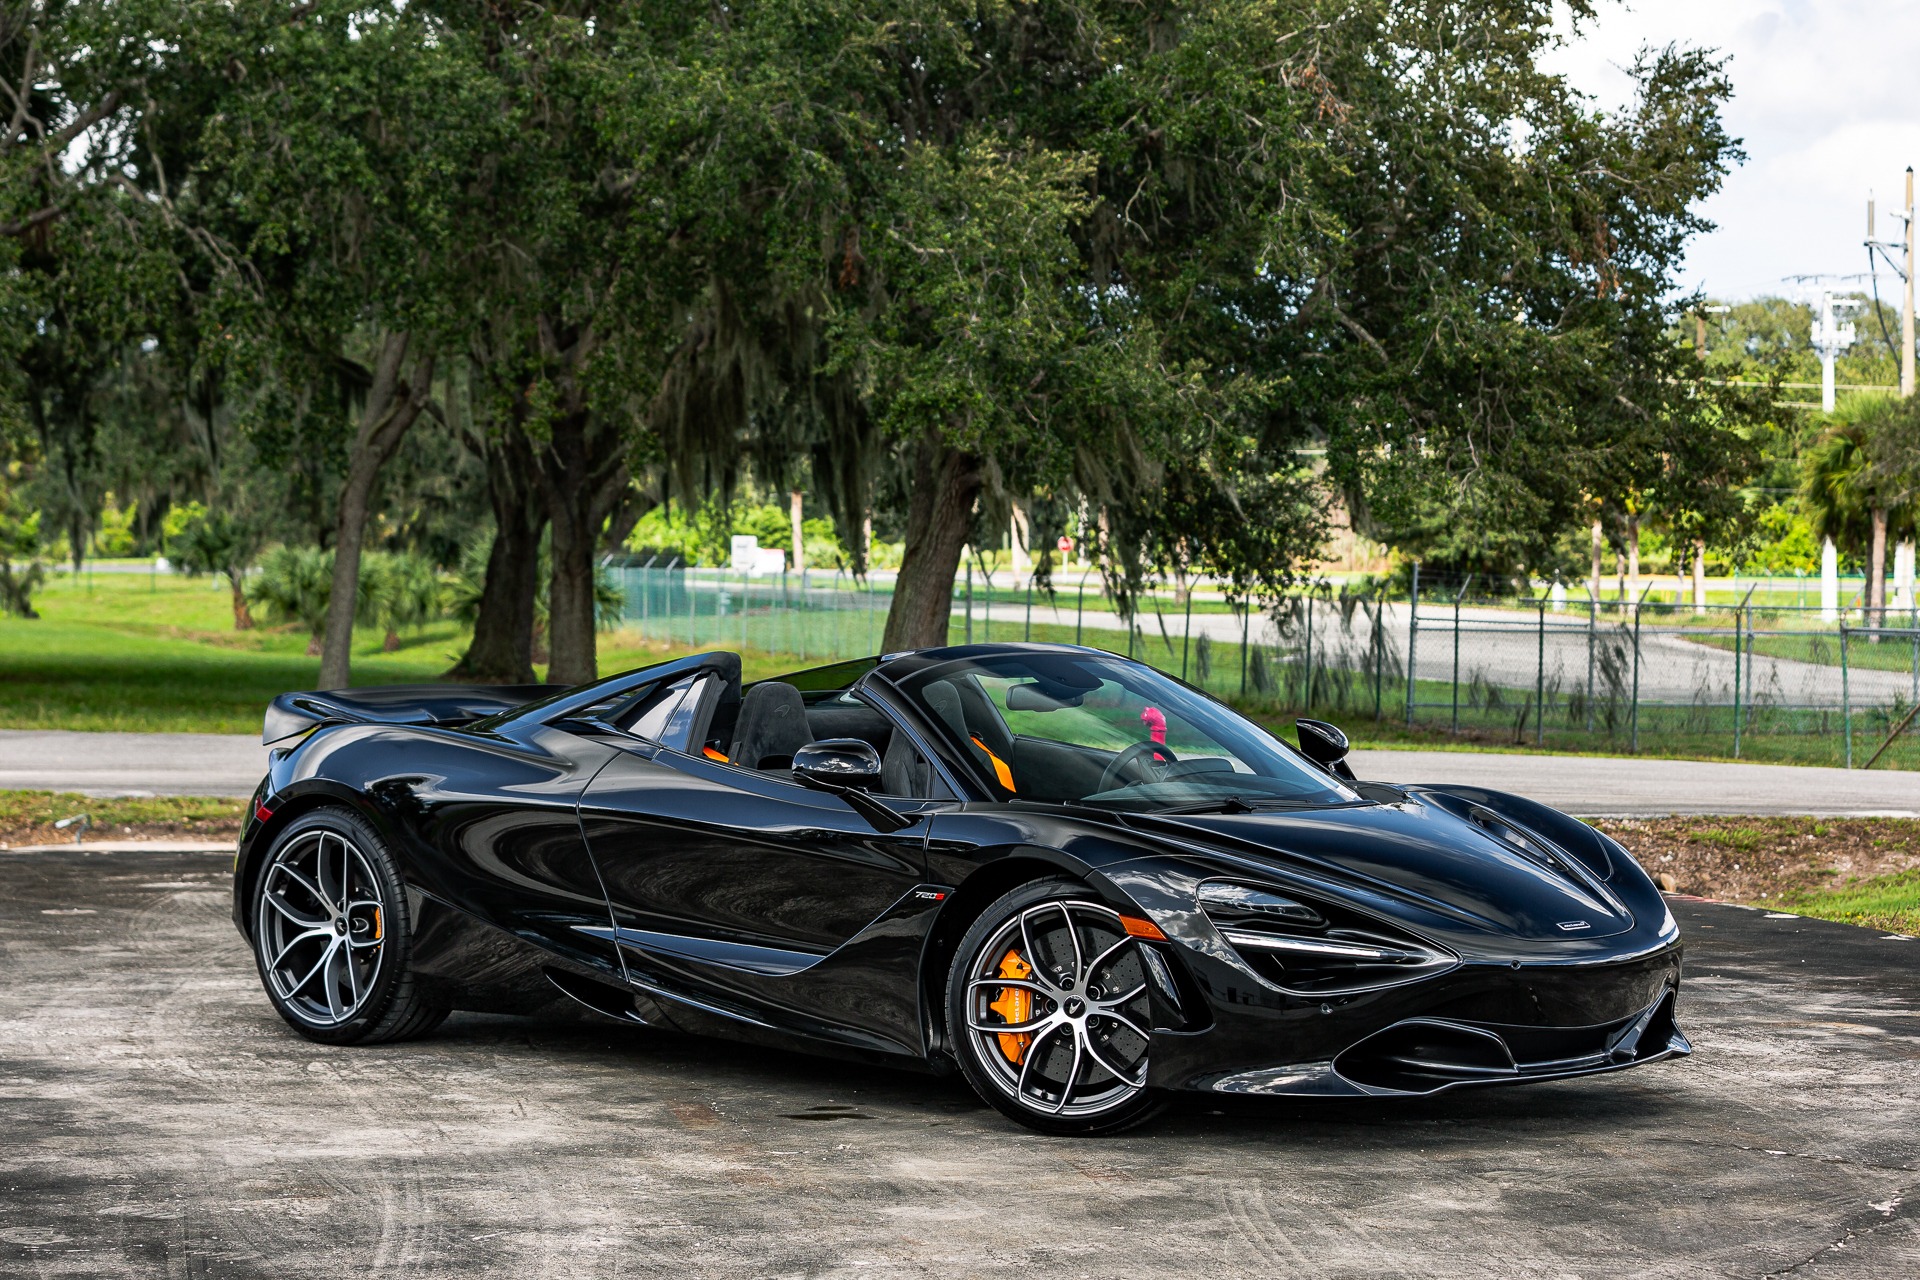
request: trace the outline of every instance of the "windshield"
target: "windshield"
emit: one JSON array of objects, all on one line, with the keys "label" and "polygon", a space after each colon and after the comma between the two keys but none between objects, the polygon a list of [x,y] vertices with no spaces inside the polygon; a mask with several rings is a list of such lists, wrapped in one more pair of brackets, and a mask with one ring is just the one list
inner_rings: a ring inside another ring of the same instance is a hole
[{"label": "windshield", "polygon": [[1131,812],[1314,806],[1357,802],[1358,795],[1244,717],[1144,665],[1103,654],[1026,652],[959,659],[914,673],[898,682],[903,693],[1010,798],[1086,804]]}]

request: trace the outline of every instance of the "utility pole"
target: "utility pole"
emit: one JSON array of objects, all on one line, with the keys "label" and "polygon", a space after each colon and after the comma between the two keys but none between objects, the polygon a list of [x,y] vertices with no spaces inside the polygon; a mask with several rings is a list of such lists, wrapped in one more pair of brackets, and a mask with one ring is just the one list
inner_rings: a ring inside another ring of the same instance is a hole
[{"label": "utility pole", "polygon": [[1904,282],[1902,317],[1902,343],[1900,393],[1903,398],[1913,396],[1915,388],[1915,274],[1914,171],[1910,165],[1905,173]]},{"label": "utility pole", "polygon": [[1856,337],[1853,323],[1840,319],[1840,313],[1854,305],[1851,300],[1837,299],[1832,289],[1821,290],[1821,301],[1814,318],[1811,334],[1811,343],[1822,362],[1822,407],[1824,412],[1833,413],[1836,404],[1835,383],[1835,364],[1837,357],[1852,345]]},{"label": "utility pole", "polygon": [[[1867,247],[1871,268],[1877,258],[1883,260],[1903,282],[1899,395],[1903,398],[1913,396],[1915,389],[1915,235],[1914,173],[1910,165],[1905,174],[1905,208],[1895,215],[1903,220],[1903,232],[1899,242],[1882,242],[1875,239],[1874,202],[1869,198]],[[1901,251],[1901,259],[1897,262],[1891,253],[1895,250]]]}]

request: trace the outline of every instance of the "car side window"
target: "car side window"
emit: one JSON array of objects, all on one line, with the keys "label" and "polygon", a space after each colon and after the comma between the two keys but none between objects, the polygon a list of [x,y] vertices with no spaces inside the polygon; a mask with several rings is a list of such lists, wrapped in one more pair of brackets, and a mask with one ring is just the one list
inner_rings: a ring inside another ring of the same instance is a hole
[{"label": "car side window", "polygon": [[[696,688],[707,676],[694,673],[654,691],[642,700],[639,706],[627,716],[623,730],[630,735],[678,750],[686,750],[685,739],[691,729],[693,710],[699,700],[694,694]],[[681,740],[675,741],[676,733]]]},{"label": "car side window", "polygon": [[879,794],[895,797],[926,800],[953,798],[936,770],[904,731],[896,725],[889,739],[886,751],[882,753],[882,770]]}]

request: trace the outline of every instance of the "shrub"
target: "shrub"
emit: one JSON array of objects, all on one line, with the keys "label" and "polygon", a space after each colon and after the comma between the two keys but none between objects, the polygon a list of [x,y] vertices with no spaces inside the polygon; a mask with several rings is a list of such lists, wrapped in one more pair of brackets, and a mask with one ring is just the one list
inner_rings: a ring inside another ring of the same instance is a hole
[{"label": "shrub", "polygon": [[308,656],[319,656],[326,621],[334,557],[333,552],[311,547],[282,546],[271,549],[260,561],[259,573],[249,580],[244,592],[249,603],[262,608],[274,621],[299,624],[309,633]]}]

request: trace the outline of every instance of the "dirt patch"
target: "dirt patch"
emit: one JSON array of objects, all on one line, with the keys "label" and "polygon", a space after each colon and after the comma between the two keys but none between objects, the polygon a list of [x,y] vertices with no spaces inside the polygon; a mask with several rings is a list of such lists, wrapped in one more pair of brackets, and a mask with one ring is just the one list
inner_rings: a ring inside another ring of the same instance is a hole
[{"label": "dirt patch", "polygon": [[[73,843],[77,830],[86,841],[191,840],[225,843],[237,840],[242,824],[244,804],[230,799],[199,797],[98,798],[74,794],[24,791],[0,793],[0,848]],[[65,828],[54,824],[69,819]]]},{"label": "dirt patch", "polygon": [[1920,819],[1823,819],[1804,817],[1670,817],[1666,818],[1598,820],[1593,824],[1622,843],[1653,876],[1670,875],[1678,891],[1726,901],[1759,903],[1841,888],[1860,881],[1920,867]]}]

